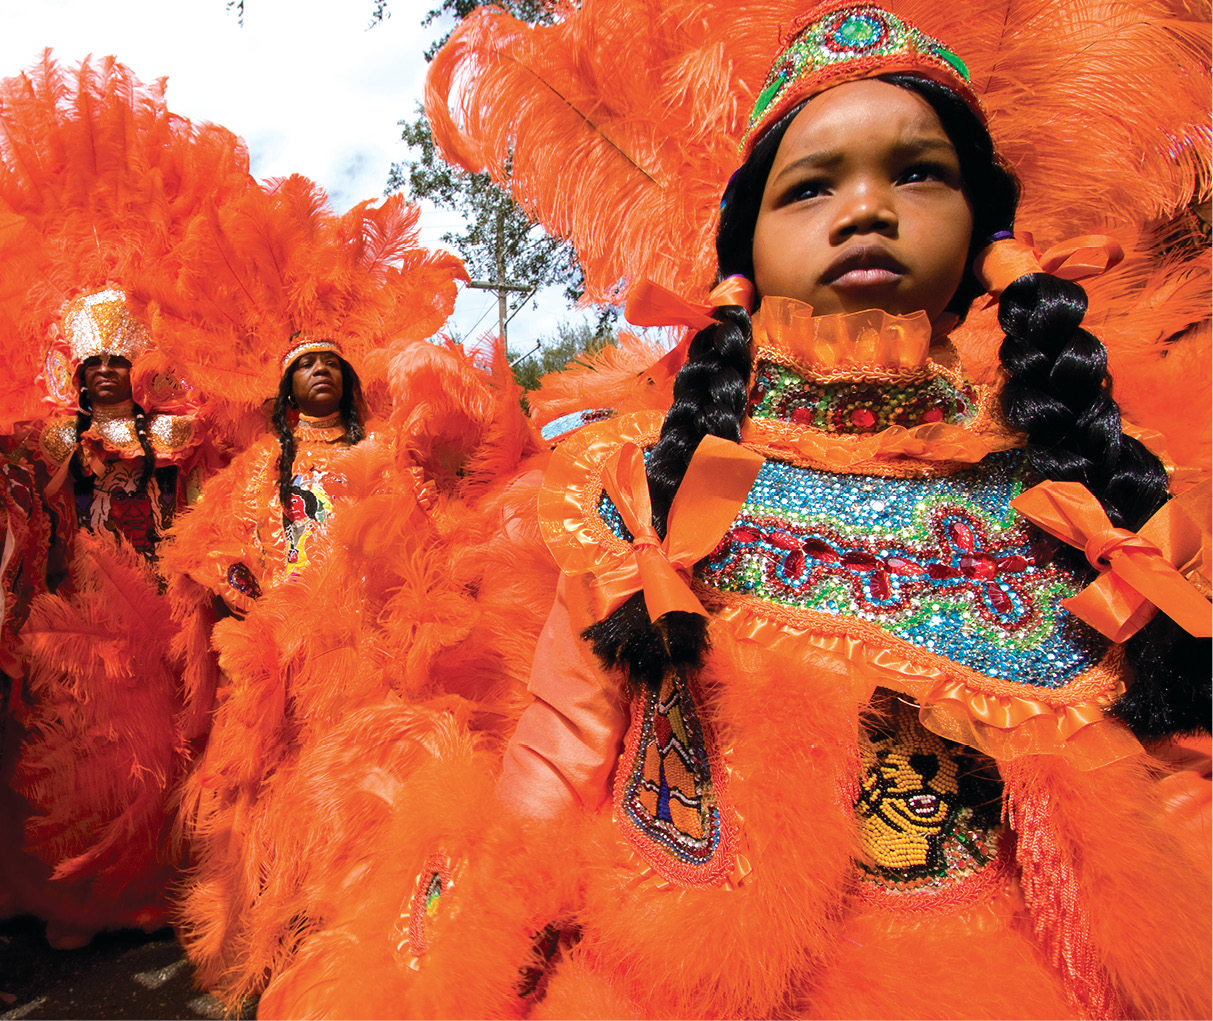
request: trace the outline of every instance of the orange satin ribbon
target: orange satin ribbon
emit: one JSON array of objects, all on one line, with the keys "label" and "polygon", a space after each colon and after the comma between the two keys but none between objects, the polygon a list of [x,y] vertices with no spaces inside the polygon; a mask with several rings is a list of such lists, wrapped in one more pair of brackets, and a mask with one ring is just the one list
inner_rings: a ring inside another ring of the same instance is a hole
[{"label": "orange satin ribbon", "polygon": [[990,295],[996,298],[1011,282],[1025,275],[1042,272],[1075,282],[1108,271],[1120,263],[1124,257],[1123,248],[1115,239],[1100,235],[1084,235],[1057,244],[1041,255],[1034,248],[1032,235],[1024,233],[1020,238],[1005,238],[992,242],[977,257],[974,264],[974,273]]},{"label": "orange satin ribbon", "polygon": [[1012,501],[1012,506],[1034,524],[1072,546],[1083,549],[1091,564],[1104,573],[1075,597],[1063,601],[1063,606],[1114,642],[1125,642],[1160,609],[1195,637],[1209,637],[1213,631],[1210,602],[1178,571],[1199,561],[1209,544],[1211,487],[1207,481],[1170,500],[1136,533],[1114,527],[1096,498],[1081,484],[1049,481],[1028,490]]},{"label": "orange satin ribbon", "polygon": [[598,620],[606,617],[637,591],[643,590],[651,621],[673,610],[709,616],[689,587],[692,566],[713,550],[728,529],[745,500],[765,459],[734,443],[712,436],[705,437],[695,452],[668,514],[666,539],[662,542],[652,525],[652,509],[642,450],[635,443],[627,443],[604,465],[603,483],[633,538],[633,556],[619,566],[596,575],[591,588]]},{"label": "orange satin ribbon", "polygon": [[[685,326],[697,332],[717,323],[710,313],[723,305],[741,305],[748,313],[754,306],[754,285],[737,272],[730,277],[726,277],[712,289],[706,304],[698,305],[650,280],[642,280],[633,288],[623,315],[634,326]],[[676,346],[651,366],[644,375],[661,387],[678,375],[696,334],[688,333]]]}]

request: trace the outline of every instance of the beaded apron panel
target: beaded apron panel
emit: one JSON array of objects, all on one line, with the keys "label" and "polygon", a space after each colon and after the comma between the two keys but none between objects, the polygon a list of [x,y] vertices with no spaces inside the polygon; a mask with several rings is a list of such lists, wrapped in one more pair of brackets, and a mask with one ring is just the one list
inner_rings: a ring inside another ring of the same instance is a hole
[{"label": "beaded apron panel", "polygon": [[1041,688],[1058,688],[1097,663],[1107,649],[1106,640],[1059,605],[1081,588],[1081,582],[1052,559],[1056,547],[1019,518],[1008,505],[1024,488],[1023,460],[1018,451],[991,455],[975,467],[940,478],[880,478],[841,474],[767,461],[730,531],[697,573],[710,587],[817,614],[855,618],[874,623],[891,635],[992,678]]},{"label": "beaded apron panel", "polygon": [[897,906],[923,906],[927,895],[946,893],[951,903],[961,894],[977,894],[997,885],[1008,866],[1008,846],[1002,835],[1000,785],[984,758],[921,727],[915,707],[895,698],[885,699],[889,711],[860,731],[859,748],[863,772],[854,811],[866,858],[858,864],[861,895],[915,894]]},{"label": "beaded apron panel", "polygon": [[657,695],[647,688],[633,700],[632,721],[623,758],[616,773],[614,804],[616,820],[644,861],[665,879],[685,886],[718,885],[734,870],[736,853],[736,827],[725,804],[723,763],[715,756],[699,719],[689,683],[679,675],[669,674]]}]

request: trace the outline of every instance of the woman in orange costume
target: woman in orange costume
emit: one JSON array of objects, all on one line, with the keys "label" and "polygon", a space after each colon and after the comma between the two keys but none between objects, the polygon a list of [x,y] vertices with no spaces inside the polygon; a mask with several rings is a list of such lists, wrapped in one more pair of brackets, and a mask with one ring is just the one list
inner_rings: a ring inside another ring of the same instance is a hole
[{"label": "woman in orange costume", "polygon": [[[220,128],[195,126],[167,111],[161,86],[147,87],[113,59],[85,63],[69,74],[47,56],[39,67],[0,84],[0,119],[4,126],[0,195],[7,215],[2,257],[21,271],[25,287],[5,296],[6,368],[0,415],[18,434],[13,455],[28,462],[49,515],[43,594],[29,606],[13,668],[25,677],[12,707],[25,732],[12,728],[5,763],[5,812],[15,837],[7,842],[3,911],[40,914],[55,945],[79,945],[100,927],[160,927],[167,919],[166,890],[175,873],[166,827],[168,793],[183,771],[199,721],[184,719],[179,667],[168,648],[176,636],[155,568],[157,545],[216,457],[189,390],[153,348],[146,326],[131,312],[125,285],[178,239],[203,202],[220,203],[249,185],[246,156],[235,138]],[[20,420],[44,416],[48,402],[64,414],[21,427]]]},{"label": "woman in orange costume", "polygon": [[[483,399],[477,373],[444,348],[423,342],[445,321],[464,270],[457,259],[419,247],[416,212],[397,197],[337,215],[314,184],[296,176],[258,189],[217,218],[199,220],[162,276],[143,279],[138,293],[173,359],[210,383],[222,414],[235,423],[246,407],[275,391],[270,430],[208,482],[199,504],[177,522],[163,556],[176,613],[190,635],[217,610],[213,632],[187,649],[191,705],[214,716],[207,746],[181,791],[180,829],[194,863],[182,887],[181,934],[203,984],[234,1005],[260,989],[317,915],[308,891],[330,845],[331,806],[316,799],[333,786],[334,767],[317,767],[357,711],[407,687],[408,666],[423,657],[424,629],[395,643],[380,633],[382,620],[444,614],[458,586],[436,575],[432,553],[442,515],[427,513],[437,488],[444,495],[450,474],[468,468],[457,456],[461,440],[485,427],[459,418],[451,405]],[[379,728],[376,755],[396,752],[400,767],[429,723],[403,709],[395,730]],[[174,261],[198,274],[198,290],[181,298]],[[366,779],[362,761],[348,763],[347,788],[356,792]],[[417,376],[441,393],[409,392]]]},{"label": "woman in orange costume", "polygon": [[[539,501],[540,526],[565,577],[536,658],[532,695],[500,767],[497,825],[485,825],[486,782],[449,760],[405,787],[409,813],[380,841],[344,915],[261,1000],[268,1015],[1006,1017],[1202,1016],[1208,1009],[1208,879],[1171,827],[1156,786],[1158,767],[1133,736],[1207,728],[1207,492],[1192,487],[1170,498],[1163,463],[1121,429],[1099,342],[1081,327],[1087,298],[1072,278],[1114,258],[1094,239],[1042,260],[1011,236],[1018,187],[994,151],[981,104],[960,57],[895,14],[868,4],[830,4],[797,19],[761,91],[724,204],[717,248],[723,287],[709,309],[681,308],[679,321],[697,326],[667,415],[639,414],[581,428],[557,450]],[[1002,374],[962,358],[946,338],[982,292],[999,296]],[[417,794],[447,794],[427,812]]]}]

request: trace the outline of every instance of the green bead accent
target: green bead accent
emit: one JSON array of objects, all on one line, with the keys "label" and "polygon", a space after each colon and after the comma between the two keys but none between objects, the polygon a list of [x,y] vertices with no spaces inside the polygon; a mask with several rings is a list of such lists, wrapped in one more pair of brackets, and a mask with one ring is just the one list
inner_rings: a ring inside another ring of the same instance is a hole
[{"label": "green bead accent", "polygon": [[952,52],[941,46],[936,46],[933,51],[956,70],[962,77],[967,82],[971,81],[971,76],[967,66],[959,56]]},{"label": "green bead accent", "polygon": [[786,80],[786,74],[780,74],[776,79],[765,86],[759,95],[749,121],[753,123],[758,120],[782,88]]},{"label": "green bead accent", "polygon": [[840,25],[838,30],[840,35],[850,44],[858,46],[870,45],[878,34],[869,21],[858,16],[851,16]]}]

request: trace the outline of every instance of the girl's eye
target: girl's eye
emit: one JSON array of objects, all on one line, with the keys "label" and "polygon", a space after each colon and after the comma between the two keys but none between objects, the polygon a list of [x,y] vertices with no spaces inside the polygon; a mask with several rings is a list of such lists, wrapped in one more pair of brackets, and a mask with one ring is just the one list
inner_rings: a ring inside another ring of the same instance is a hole
[{"label": "girl's eye", "polygon": [[791,202],[802,201],[819,197],[825,194],[828,190],[827,182],[820,180],[804,180],[796,183],[789,188],[785,195],[785,202]]},{"label": "girl's eye", "polygon": [[940,182],[951,183],[957,177],[957,173],[942,165],[931,163],[916,163],[903,170],[898,178],[898,183],[907,184],[941,181]]}]

